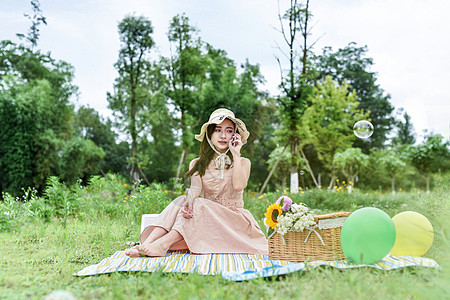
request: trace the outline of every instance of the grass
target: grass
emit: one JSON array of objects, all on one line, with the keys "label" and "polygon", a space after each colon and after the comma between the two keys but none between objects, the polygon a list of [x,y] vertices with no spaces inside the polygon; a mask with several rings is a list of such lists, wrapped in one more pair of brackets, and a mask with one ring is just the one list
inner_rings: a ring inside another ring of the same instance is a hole
[{"label": "grass", "polygon": [[[127,248],[125,241],[137,240],[141,210],[153,203],[152,210],[159,210],[170,198],[170,193],[143,190],[135,196],[134,201],[126,192],[112,200],[107,187],[97,190],[93,186],[73,191],[66,198],[81,205],[86,200],[89,205],[76,209],[77,213],[51,214],[49,218],[33,216],[19,218],[8,231],[0,232],[0,299],[41,299],[55,290],[67,290],[79,299],[126,299],[134,297],[142,297],[150,299],[288,299],[297,298],[310,299],[339,298],[362,299],[450,299],[448,288],[450,282],[449,225],[449,188],[441,186],[430,194],[404,193],[393,196],[379,194],[367,195],[359,192],[349,195],[344,192],[332,193],[316,190],[293,196],[294,200],[303,202],[323,212],[330,210],[346,210],[368,205],[374,205],[384,210],[391,216],[401,211],[412,210],[422,213],[431,221],[435,230],[435,243],[426,256],[434,259],[442,266],[438,269],[428,268],[408,268],[390,271],[384,271],[368,268],[340,270],[329,267],[322,267],[309,271],[299,272],[267,279],[259,279],[243,282],[228,282],[220,276],[205,276],[194,274],[155,273],[133,272],[75,278],[72,274],[109,256],[117,250]],[[246,206],[260,222],[267,202],[274,202],[281,193],[265,194],[259,199],[254,195],[246,194]]]}]

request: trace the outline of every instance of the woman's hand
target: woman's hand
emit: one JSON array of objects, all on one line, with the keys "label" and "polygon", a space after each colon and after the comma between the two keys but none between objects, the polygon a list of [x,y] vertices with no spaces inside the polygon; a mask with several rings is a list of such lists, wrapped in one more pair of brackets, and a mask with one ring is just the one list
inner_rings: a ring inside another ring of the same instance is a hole
[{"label": "woman's hand", "polygon": [[235,155],[240,156],[240,152],[243,145],[241,138],[241,136],[237,133],[235,133],[233,137],[230,140],[228,146],[233,156]]},{"label": "woman's hand", "polygon": [[192,200],[187,200],[182,210],[182,213],[185,218],[192,218],[193,216],[193,209]]}]

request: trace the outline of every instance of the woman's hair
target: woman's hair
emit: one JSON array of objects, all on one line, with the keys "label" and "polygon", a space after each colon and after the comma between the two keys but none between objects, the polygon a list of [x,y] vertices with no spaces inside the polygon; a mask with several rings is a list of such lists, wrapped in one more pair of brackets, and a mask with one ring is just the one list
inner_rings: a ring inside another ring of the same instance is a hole
[{"label": "woman's hair", "polygon": [[[201,142],[199,158],[195,163],[193,167],[185,174],[185,178],[191,177],[194,173],[198,172],[199,175],[202,176],[204,175],[209,164],[214,157],[215,152],[210,146],[205,136]],[[207,128],[205,135],[207,134],[210,139],[216,127],[216,124],[210,124]],[[233,159],[232,154],[228,151],[227,156],[228,154],[233,164]],[[226,165],[227,170],[231,166]]]}]

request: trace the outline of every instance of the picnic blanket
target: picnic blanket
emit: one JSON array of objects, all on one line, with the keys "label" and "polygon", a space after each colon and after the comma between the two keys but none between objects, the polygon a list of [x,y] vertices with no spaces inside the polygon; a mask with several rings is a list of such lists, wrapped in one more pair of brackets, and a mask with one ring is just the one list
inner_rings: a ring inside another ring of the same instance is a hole
[{"label": "picnic blanket", "polygon": [[76,276],[86,276],[116,272],[128,271],[135,271],[152,272],[156,271],[169,272],[196,273],[203,275],[222,275],[226,280],[236,281],[240,281],[252,279],[260,277],[267,277],[286,274],[298,271],[306,271],[321,266],[329,266],[341,269],[364,267],[371,267],[382,270],[390,270],[399,268],[415,266],[430,267],[438,267],[439,265],[432,259],[420,257],[400,256],[387,256],[380,261],[372,265],[355,265],[348,262],[339,260],[333,261],[313,261],[309,262],[295,263],[288,261],[272,260],[266,255],[234,254],[193,254],[189,252],[171,251],[164,257],[157,257],[153,258],[147,257],[131,258],[125,255],[125,250],[123,251],[117,251],[111,256],[102,260],[97,264],[86,267],[73,275]]}]

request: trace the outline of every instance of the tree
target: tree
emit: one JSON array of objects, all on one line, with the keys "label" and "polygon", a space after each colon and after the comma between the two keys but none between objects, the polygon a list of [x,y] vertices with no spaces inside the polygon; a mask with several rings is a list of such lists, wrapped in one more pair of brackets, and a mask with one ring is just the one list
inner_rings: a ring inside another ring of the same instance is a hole
[{"label": "tree", "polygon": [[[288,151],[286,151],[286,147],[281,147],[277,146],[270,154],[267,162],[268,166],[271,170],[275,170],[274,165],[276,164],[278,165],[277,170],[274,175],[274,179],[281,183],[282,188],[283,187],[287,186],[286,174],[290,174],[291,160],[291,153]],[[260,194],[263,193],[261,189]]]},{"label": "tree", "polygon": [[409,115],[401,108],[398,112],[399,115],[402,115],[404,121],[400,120],[396,120],[395,122],[396,128],[396,134],[397,135],[392,138],[392,144],[395,145],[410,145],[414,144],[416,140],[415,138],[414,129],[412,124],[410,121],[411,119]]},{"label": "tree", "polygon": [[74,184],[77,179],[83,179],[87,181],[87,177],[98,172],[100,168],[100,163],[106,154],[103,149],[97,146],[92,140],[79,137],[74,137],[65,143],[61,151],[61,167],[60,178],[70,185]]},{"label": "tree", "polygon": [[167,181],[175,176],[178,148],[176,145],[177,137],[173,129],[178,127],[172,111],[169,111],[167,90],[169,89],[169,81],[165,73],[167,63],[165,58],[161,58],[160,61],[154,62],[149,70],[148,74],[147,87],[150,92],[148,105],[145,109],[146,114],[144,116],[148,126],[144,129],[142,142],[139,160],[145,174],[149,181]]},{"label": "tree", "polygon": [[59,152],[65,141],[71,138],[72,132],[73,108],[69,99],[76,94],[77,88],[72,84],[73,74],[73,68],[67,63],[60,61],[56,61],[48,54],[42,54],[38,51],[34,51],[22,45],[18,45],[10,41],[0,41],[0,146],[1,190],[16,194],[22,193],[20,189],[33,186],[41,190],[48,176],[59,173]]},{"label": "tree", "polygon": [[43,79],[30,83],[23,83],[16,76],[12,75],[2,79],[3,83],[0,93],[0,144],[0,166],[2,170],[2,185],[5,190],[13,194],[19,194],[22,188],[34,186],[38,189],[42,188],[47,177],[58,172],[58,150],[70,133],[63,129],[68,127],[71,119],[70,106],[59,109],[57,103],[60,99],[55,98],[52,94],[54,90],[47,80]]},{"label": "tree", "polygon": [[362,167],[367,166],[369,159],[369,155],[363,154],[360,148],[349,148],[342,152],[339,152],[334,155],[333,164],[337,166],[341,171],[346,178],[348,183],[348,193],[351,193],[354,186],[356,182],[355,181],[356,176],[358,175]]},{"label": "tree", "polygon": [[181,168],[185,159],[188,154],[188,150],[193,142],[193,134],[191,128],[194,124],[194,119],[191,114],[198,109],[199,92],[205,71],[205,64],[201,49],[202,45],[202,40],[195,38],[199,30],[189,24],[189,18],[183,14],[173,17],[169,27],[168,38],[171,43],[175,48],[175,54],[170,58],[168,67],[170,84],[169,92],[169,96],[176,110],[180,113],[179,126],[181,130],[181,141],[182,151],[177,170],[176,178],[180,177]]},{"label": "tree", "polygon": [[369,113],[369,117],[375,129],[373,135],[368,139],[363,140],[359,139],[355,140],[353,146],[361,148],[364,153],[369,153],[369,150],[374,148],[381,149],[385,147],[385,143],[387,139],[387,135],[393,127],[395,123],[394,119],[391,114],[394,109],[389,101],[390,95],[385,93],[376,82],[376,73],[369,71],[373,64],[373,59],[365,57],[368,50],[367,46],[361,47],[356,47],[356,43],[351,42],[344,48],[334,52],[331,47],[325,47],[321,55],[314,56],[314,68],[317,70],[319,78],[324,78],[329,75],[341,85],[344,81],[356,92],[359,103],[359,108]]},{"label": "tree", "polygon": [[407,148],[407,154],[412,163],[420,173],[426,176],[426,187],[428,193],[430,190],[430,175],[439,172],[446,172],[450,170],[450,141],[444,141],[443,135],[433,134],[428,136],[422,144],[415,146],[412,145]]},{"label": "tree", "polygon": [[138,136],[145,125],[141,116],[145,103],[149,101],[146,79],[146,71],[149,67],[148,56],[150,51],[154,44],[152,37],[153,29],[151,21],[142,16],[139,17],[128,15],[118,24],[118,31],[120,36],[121,46],[118,60],[115,65],[119,75],[114,84],[114,95],[108,92],[107,97],[109,103],[109,107],[118,119],[117,125],[124,129],[131,138],[131,155],[130,159],[131,169],[130,174],[135,185],[138,184],[140,177],[140,171],[137,159],[138,155]]},{"label": "tree", "polygon": [[337,82],[332,80],[328,75],[323,81],[318,83],[314,88],[314,96],[310,97],[311,106],[307,108],[303,117],[304,124],[303,129],[307,136],[305,142],[314,145],[320,159],[331,174],[330,188],[335,179],[335,170],[334,157],[336,153],[341,152],[348,148],[350,148],[355,139],[352,129],[354,121],[368,117],[358,108],[357,95],[353,92],[349,92],[349,86],[345,84],[339,86]]},{"label": "tree", "polygon": [[[310,23],[312,15],[309,10],[309,0],[307,0],[305,5],[297,2],[297,0],[291,0],[289,8],[283,16],[278,12],[281,28],[281,32],[288,49],[289,53],[284,55],[288,58],[289,67],[286,75],[283,74],[280,58],[276,57],[280,66],[281,76],[281,84],[282,94],[278,99],[280,106],[280,119],[284,130],[280,131],[281,136],[285,136],[285,143],[290,144],[291,156],[291,180],[290,189],[292,193],[298,193],[298,167],[300,160],[299,150],[302,146],[300,141],[302,136],[299,130],[301,121],[301,117],[308,105],[308,98],[312,91],[311,76],[309,57],[312,45],[308,45],[308,37],[310,34]],[[298,37],[299,33],[302,39],[299,51],[297,51]]]},{"label": "tree", "polygon": [[43,15],[40,6],[39,0],[31,0],[31,4],[33,12],[33,16],[27,15],[29,14],[24,14],[25,17],[29,19],[32,23],[29,29],[27,36],[23,34],[17,34],[17,36],[21,39],[26,39],[30,44],[30,48],[33,49],[37,46],[37,43],[39,39],[40,34],[39,31],[40,31],[39,26],[42,24],[47,25],[46,19]]},{"label": "tree", "polygon": [[129,172],[129,168],[127,164],[126,158],[130,156],[130,148],[128,143],[124,141],[116,143],[117,135],[112,128],[113,127],[112,123],[109,119],[105,120],[92,108],[81,106],[75,114],[74,127],[74,136],[81,137],[92,141],[105,152],[104,160],[99,161],[98,170],[104,173],[117,173],[126,176]]},{"label": "tree", "polygon": [[398,154],[391,150],[392,151],[385,151],[384,155],[381,156],[379,160],[380,163],[390,176],[391,178],[391,186],[392,194],[395,194],[395,177],[406,165],[406,164],[401,158]]}]

